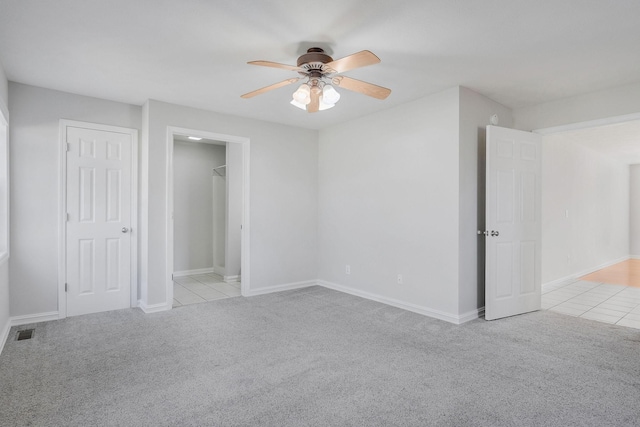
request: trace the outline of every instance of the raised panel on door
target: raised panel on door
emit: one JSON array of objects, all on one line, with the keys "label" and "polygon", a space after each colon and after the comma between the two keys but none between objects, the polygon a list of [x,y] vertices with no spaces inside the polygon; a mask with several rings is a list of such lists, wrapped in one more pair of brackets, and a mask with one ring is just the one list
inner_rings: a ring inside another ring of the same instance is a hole
[{"label": "raised panel on door", "polygon": [[78,204],[79,204],[78,221],[83,222],[95,222],[95,168],[91,167],[80,167],[78,171],[79,177],[78,181],[79,187],[78,191],[79,195]]},{"label": "raised panel on door", "polygon": [[114,238],[112,239],[106,239],[106,274],[105,287],[106,291],[118,291],[122,285],[122,278],[120,273],[122,269],[121,250],[121,238]]},{"label": "raised panel on door", "polygon": [[107,177],[106,181],[107,185],[106,192],[106,222],[122,222],[121,215],[122,192],[121,183],[121,170],[117,169],[111,169],[106,171]]},{"label": "raised panel on door", "polygon": [[497,266],[495,280],[496,282],[494,298],[501,299],[513,296],[513,251],[511,242],[502,242],[495,245],[495,261]]},{"label": "raised panel on door", "polygon": [[78,282],[79,286],[78,293],[81,295],[93,294],[95,289],[95,262],[96,258],[95,253],[95,239],[82,239],[78,239],[78,256],[77,261],[79,266],[78,277]]}]

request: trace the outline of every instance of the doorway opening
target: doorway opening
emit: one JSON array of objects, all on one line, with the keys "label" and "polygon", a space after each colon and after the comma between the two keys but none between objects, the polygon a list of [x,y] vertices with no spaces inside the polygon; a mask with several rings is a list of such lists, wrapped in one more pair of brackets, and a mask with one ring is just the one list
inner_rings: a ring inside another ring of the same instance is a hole
[{"label": "doorway opening", "polygon": [[173,307],[238,296],[246,294],[249,284],[249,240],[248,225],[249,213],[248,186],[249,172],[248,167],[249,139],[190,129],[169,127],[167,137],[167,272],[167,300]]},{"label": "doorway opening", "polygon": [[636,264],[640,245],[640,115],[635,114],[536,131],[543,134],[542,245],[542,278],[543,285],[542,308],[569,315],[626,326],[640,328],[640,284],[629,265]]}]

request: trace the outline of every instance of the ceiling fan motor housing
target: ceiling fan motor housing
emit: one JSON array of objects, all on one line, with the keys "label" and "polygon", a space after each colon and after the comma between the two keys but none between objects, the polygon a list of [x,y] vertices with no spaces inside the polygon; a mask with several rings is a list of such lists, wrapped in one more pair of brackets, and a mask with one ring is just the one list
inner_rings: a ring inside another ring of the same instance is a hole
[{"label": "ceiling fan motor housing", "polygon": [[304,69],[308,71],[316,70],[318,71],[322,71],[324,65],[333,61],[331,57],[325,53],[323,49],[315,47],[307,50],[307,53],[299,57],[297,61],[297,66]]}]

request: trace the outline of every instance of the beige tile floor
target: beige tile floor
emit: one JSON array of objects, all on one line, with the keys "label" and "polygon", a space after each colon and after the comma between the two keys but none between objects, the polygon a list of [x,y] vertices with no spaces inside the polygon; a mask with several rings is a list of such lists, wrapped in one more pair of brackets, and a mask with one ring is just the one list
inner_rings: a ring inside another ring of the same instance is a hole
[{"label": "beige tile floor", "polygon": [[174,294],[173,307],[178,307],[191,304],[239,296],[241,295],[240,288],[240,282],[225,282],[221,276],[217,274],[199,274],[201,275],[184,276],[174,278]]},{"label": "beige tile floor", "polygon": [[628,286],[595,282],[583,280],[579,280],[566,285],[545,287],[542,292],[542,308],[564,314],[602,322],[640,329],[640,288]]}]

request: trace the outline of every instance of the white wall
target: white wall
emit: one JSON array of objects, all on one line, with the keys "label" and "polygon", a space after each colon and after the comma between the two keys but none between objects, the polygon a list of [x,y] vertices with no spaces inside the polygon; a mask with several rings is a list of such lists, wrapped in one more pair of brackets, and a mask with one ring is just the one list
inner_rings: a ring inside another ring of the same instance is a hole
[{"label": "white wall", "polygon": [[165,287],[166,159],[166,132],[169,125],[251,138],[251,250],[252,288],[259,290],[278,285],[314,280],[317,276],[317,132],[225,115],[153,101],[140,107],[29,86],[11,82],[9,88],[11,110],[11,208],[12,224],[10,272],[11,287],[10,304],[12,316],[57,312],[58,222],[59,122],[61,118],[135,128],[143,125],[140,151],[141,173],[140,239],[148,241],[139,250],[140,279],[146,286],[139,286],[139,294],[147,304],[166,303]]},{"label": "white wall", "polygon": [[512,114],[510,109],[490,99],[467,88],[460,87],[460,98],[459,142],[460,146],[459,157],[459,241],[460,255],[458,264],[459,286],[459,314],[471,313],[475,310],[484,306],[484,274],[485,244],[484,237],[478,236],[477,230],[484,229],[485,219],[485,174],[486,152],[486,127],[490,122],[491,115],[497,114],[499,118],[499,126],[512,127]]},{"label": "white wall", "polygon": [[143,221],[147,221],[146,241],[142,245],[141,275],[144,303],[148,305],[167,304],[166,285],[166,244],[165,227],[167,218],[166,197],[166,149],[167,125],[250,138],[250,159],[251,253],[250,258],[251,292],[258,292],[274,286],[315,280],[317,276],[317,132],[222,114],[150,100],[144,108],[148,129],[143,130],[142,147],[142,171],[148,170],[148,178],[143,176],[141,192],[143,200],[148,200],[148,208],[142,208]]},{"label": "white wall", "polygon": [[9,106],[8,105],[8,81],[3,67],[1,63],[0,64],[0,103],[5,107]]},{"label": "white wall", "polygon": [[[64,118],[142,129],[141,160],[141,228],[140,273],[142,299],[149,305],[165,303],[166,143],[167,126],[177,126],[251,138],[251,274],[253,291],[266,290],[274,286],[321,279],[357,291],[422,308],[427,312],[453,317],[482,305],[479,281],[480,268],[472,260],[478,249],[476,237],[470,237],[482,220],[475,207],[478,202],[478,149],[487,115],[504,107],[463,88],[456,88],[319,132],[310,131],[149,100],[144,108],[11,83],[12,210],[11,315],[18,315],[57,311],[57,216],[50,213],[57,212],[58,120]],[[527,130],[640,111],[640,85],[631,86],[514,111],[514,126]],[[501,125],[509,126],[509,111],[504,108]],[[344,275],[345,264],[351,264],[352,275]],[[396,283],[397,273],[403,274],[404,286]]]},{"label": "white wall", "polygon": [[[432,314],[442,313],[454,319],[458,312],[458,188],[459,184],[458,131],[458,87],[431,96],[320,131],[319,161],[319,278],[342,289],[415,307]],[[397,274],[403,274],[404,285],[397,284]],[[351,265],[351,275],[345,274],[345,265]]]},{"label": "white wall", "polygon": [[636,258],[640,258],[640,165],[630,165],[630,255]]},{"label": "white wall", "polygon": [[[213,244],[213,181],[212,172],[213,168],[225,164],[225,146],[205,143],[194,143],[174,141],[174,271],[184,271],[209,268],[213,268],[213,259],[214,255]],[[224,194],[221,201],[224,211],[225,203]]]},{"label": "white wall", "polygon": [[11,256],[10,260],[11,316],[54,312],[58,311],[58,202],[59,152],[60,148],[59,133],[59,120],[63,118],[139,129],[141,121],[141,108],[135,106],[9,82],[9,92],[11,123],[10,129],[11,193]]},{"label": "white wall", "polygon": [[[399,304],[449,321],[461,321],[475,317],[484,303],[484,269],[477,257],[483,256],[484,244],[477,234],[479,224],[484,224],[484,158],[486,126],[492,114],[498,114],[504,127],[512,124],[511,110],[469,89],[459,87],[320,132],[319,267],[320,279],[337,288]],[[404,285],[397,284],[397,274],[403,274]],[[351,274],[344,273],[347,263],[351,268]]]},{"label": "white wall", "polygon": [[629,255],[629,167],[592,150],[563,139],[562,132],[543,137],[542,228],[542,283],[548,283],[567,279],[585,274]]}]

